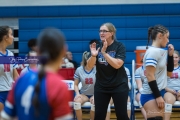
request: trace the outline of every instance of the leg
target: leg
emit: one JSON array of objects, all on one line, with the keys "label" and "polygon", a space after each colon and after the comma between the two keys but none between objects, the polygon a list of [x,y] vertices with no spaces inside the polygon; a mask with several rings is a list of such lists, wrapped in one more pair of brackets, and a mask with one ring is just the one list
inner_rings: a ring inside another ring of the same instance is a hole
[{"label": "leg", "polygon": [[146,113],[146,112],[142,106],[140,102],[140,98],[141,94],[139,92],[136,96],[136,100],[139,104],[139,106],[141,110],[141,112],[145,120],[147,120]]},{"label": "leg", "polygon": [[[168,92],[165,93],[165,95],[164,95],[164,100],[165,100],[165,114],[164,115],[165,120],[170,120],[171,112],[172,112],[172,106],[176,100],[176,97],[172,93]],[[168,111],[168,108],[166,104],[168,104],[170,108],[169,109],[171,109],[170,111]],[[170,104],[170,105],[169,104]]]},{"label": "leg", "polygon": [[82,112],[81,105],[85,103],[84,102],[90,101],[88,100],[90,99],[86,96],[81,94],[80,97],[81,95],[81,97],[74,100],[74,107],[76,114],[78,120],[82,120]]},{"label": "leg", "polygon": [[129,120],[127,113],[127,106],[128,92],[130,91],[125,91],[123,92],[117,92],[112,94],[112,97],[114,102],[115,110],[117,118],[117,120]]},{"label": "leg", "polygon": [[94,107],[94,97],[93,95],[90,99],[91,105],[90,116],[90,120],[94,120],[94,110],[95,112]]},{"label": "leg", "polygon": [[95,104],[95,120],[105,120],[106,115],[108,106],[111,96],[111,94],[110,93],[106,93],[100,92],[95,90],[94,94]]},{"label": "leg", "polygon": [[4,108],[4,104],[0,102],[0,110],[1,112]]},{"label": "leg", "polygon": [[147,117],[147,120],[148,120],[148,118],[153,118],[158,116],[159,117],[163,117],[164,109],[162,109],[158,108],[157,104],[155,99],[151,99],[153,100],[150,100],[144,104],[144,108],[146,112]]},{"label": "leg", "polygon": [[110,120],[111,112],[111,106],[113,103],[112,97],[109,103],[107,111],[106,118],[105,120]]},{"label": "leg", "polygon": [[129,118],[130,118],[131,112],[131,106],[130,97],[128,95],[127,106],[127,113]]}]

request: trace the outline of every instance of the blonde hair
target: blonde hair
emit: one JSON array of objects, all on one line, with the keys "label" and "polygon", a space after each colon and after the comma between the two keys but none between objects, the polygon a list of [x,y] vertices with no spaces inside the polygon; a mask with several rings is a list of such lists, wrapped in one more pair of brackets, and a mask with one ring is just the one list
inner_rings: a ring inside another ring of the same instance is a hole
[{"label": "blonde hair", "polygon": [[90,53],[90,52],[85,51],[83,54],[82,58],[82,62],[81,63],[83,67],[84,65],[84,68],[87,64],[87,61],[89,57]]},{"label": "blonde hair", "polygon": [[174,53],[178,55],[179,58],[180,56],[180,55],[178,51],[174,50]]},{"label": "blonde hair", "polygon": [[115,26],[111,23],[105,23],[100,26],[106,26],[107,27],[109,31],[115,33],[112,35],[112,39],[115,40],[116,40],[116,30]]}]

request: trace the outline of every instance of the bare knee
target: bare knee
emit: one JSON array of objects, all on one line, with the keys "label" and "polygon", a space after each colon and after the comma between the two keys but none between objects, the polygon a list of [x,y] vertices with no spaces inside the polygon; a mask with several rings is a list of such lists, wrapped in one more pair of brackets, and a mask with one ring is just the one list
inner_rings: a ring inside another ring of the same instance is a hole
[{"label": "bare knee", "polygon": [[83,104],[81,103],[83,102],[81,98],[78,98],[73,101],[75,102]]}]

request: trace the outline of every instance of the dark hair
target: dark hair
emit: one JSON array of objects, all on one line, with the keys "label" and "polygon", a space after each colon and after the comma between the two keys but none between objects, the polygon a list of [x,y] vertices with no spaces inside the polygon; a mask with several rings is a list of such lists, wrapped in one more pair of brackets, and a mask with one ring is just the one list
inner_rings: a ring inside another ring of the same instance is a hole
[{"label": "dark hair", "polygon": [[11,28],[8,26],[0,26],[0,43],[2,41],[4,36],[7,35],[8,35],[8,33]]},{"label": "dark hair", "polygon": [[162,33],[163,35],[167,33],[168,33],[168,29],[165,27],[161,25],[156,25],[153,27],[149,27],[148,30],[148,40],[146,50],[148,47],[148,46],[150,39],[155,40],[157,36],[158,33]]},{"label": "dark hair", "polygon": [[41,64],[41,68],[38,74],[38,80],[35,86],[35,93],[32,101],[35,108],[35,112],[37,116],[39,114],[39,110],[40,106],[38,99],[39,97],[41,83],[44,77],[45,77],[45,73],[44,66],[45,65],[49,62],[56,60],[58,57],[59,59],[60,52],[61,54],[63,50],[65,45],[65,39],[63,35],[60,30],[53,28],[47,28],[42,31],[38,37],[37,45],[38,45],[39,52],[41,56],[40,59]]},{"label": "dark hair", "polygon": [[93,39],[89,42],[89,46],[90,45],[95,42],[97,44],[99,44],[99,40],[95,39]]},{"label": "dark hair", "polygon": [[33,38],[34,39],[30,39],[28,42],[28,47],[31,48],[37,45],[37,39]]}]

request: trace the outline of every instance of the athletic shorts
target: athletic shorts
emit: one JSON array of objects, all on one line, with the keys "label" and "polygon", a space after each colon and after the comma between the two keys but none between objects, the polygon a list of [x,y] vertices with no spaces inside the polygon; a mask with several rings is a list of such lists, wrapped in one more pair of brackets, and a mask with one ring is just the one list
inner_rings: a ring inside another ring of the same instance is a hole
[{"label": "athletic shorts", "polygon": [[[150,94],[141,94],[140,100],[142,105],[143,107],[145,103],[156,98],[154,96],[153,94],[154,93]],[[164,97],[165,91],[165,89],[164,89],[160,91],[162,97]]]},{"label": "athletic shorts", "polygon": [[4,91],[0,92],[0,102],[4,104],[5,104],[5,101],[7,97],[9,91]]}]

